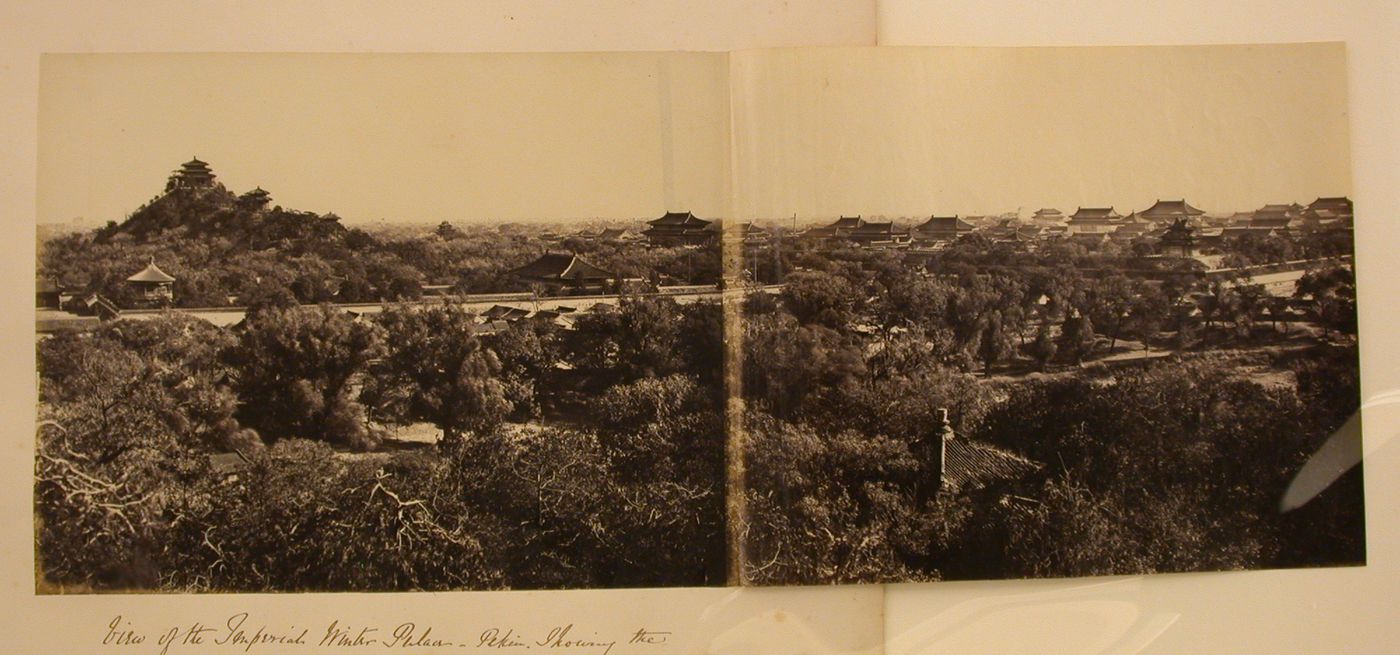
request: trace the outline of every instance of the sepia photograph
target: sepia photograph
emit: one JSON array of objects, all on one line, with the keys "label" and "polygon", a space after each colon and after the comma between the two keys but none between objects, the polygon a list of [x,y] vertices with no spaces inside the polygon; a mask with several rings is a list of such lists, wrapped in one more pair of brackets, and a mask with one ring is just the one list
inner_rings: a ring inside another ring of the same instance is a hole
[{"label": "sepia photograph", "polygon": [[[1344,48],[1334,44],[1241,47],[792,49],[742,52],[453,55],[46,55],[41,65],[36,286],[35,584],[40,593],[402,591],[807,585],[1080,576],[1362,565],[1366,560],[1359,415],[1360,388]],[[1357,465],[1319,474],[1308,460],[1327,447]]]},{"label": "sepia photograph", "polygon": [[727,62],[723,55],[645,54],[468,56],[214,55],[53,56],[44,58],[37,318],[40,401],[35,487],[38,584],[46,592],[121,590],[180,592],[371,591],[707,586],[726,583],[723,339],[720,241],[727,175]]},{"label": "sepia photograph", "polygon": [[818,584],[1052,577],[1354,565],[1366,563],[1362,471],[1357,464],[1311,498],[1288,495],[1305,464],[1330,439],[1347,463],[1359,462],[1359,367],[1343,48],[1325,45],[1219,48],[874,49],[747,53],[736,61],[737,144],[738,213],[776,237],[745,252],[745,265],[778,293],[749,295],[743,306],[744,580],[751,585]]}]

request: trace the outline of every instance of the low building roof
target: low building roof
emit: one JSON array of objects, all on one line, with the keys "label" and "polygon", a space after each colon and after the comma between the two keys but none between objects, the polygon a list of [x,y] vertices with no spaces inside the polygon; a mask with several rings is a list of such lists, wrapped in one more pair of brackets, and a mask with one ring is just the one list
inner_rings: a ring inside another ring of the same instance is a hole
[{"label": "low building roof", "polygon": [[530,314],[529,310],[502,305],[495,305],[481,313],[482,318],[488,323],[498,320],[513,320],[526,317]]}]

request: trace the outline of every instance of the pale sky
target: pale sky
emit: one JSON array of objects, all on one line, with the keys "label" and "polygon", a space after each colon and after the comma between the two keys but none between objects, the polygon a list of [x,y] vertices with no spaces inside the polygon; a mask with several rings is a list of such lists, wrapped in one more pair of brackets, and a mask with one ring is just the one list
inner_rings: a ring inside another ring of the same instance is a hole
[{"label": "pale sky", "polygon": [[1339,43],[1271,46],[1039,48],[899,48],[745,52],[732,57],[735,97],[737,214],[744,217],[983,214],[1051,207],[1070,213],[1080,206],[1115,206],[1121,213],[1148,208],[1156,199],[1182,199],[1208,212],[1250,211],[1268,203],[1311,202],[1315,197],[1351,194],[1344,49]]},{"label": "pale sky", "polygon": [[1344,49],[1338,44],[1170,48],[846,48],[678,54],[326,55],[47,55],[41,64],[38,221],[65,222],[80,215],[90,225],[122,217],[162,190],[168,172],[196,154],[236,193],[262,185],[283,207],[337,213],[348,221],[459,222],[536,219],[653,218],[668,210],[690,210],[703,217],[814,218],[852,214],[910,217],[1112,205],[1125,214],[1164,199],[1184,198],[1206,211],[1227,212],[1350,193]]},{"label": "pale sky", "polygon": [[589,218],[654,218],[669,209],[713,216],[725,212],[728,195],[728,67],[724,54],[593,53],[480,55],[231,54],[45,55],[41,68],[38,221],[59,223],[80,215],[89,223],[118,220],[162,190],[169,172],[195,155],[209,163],[220,181],[237,193],[261,186],[283,207],[338,214],[349,222],[379,220],[414,222]]}]

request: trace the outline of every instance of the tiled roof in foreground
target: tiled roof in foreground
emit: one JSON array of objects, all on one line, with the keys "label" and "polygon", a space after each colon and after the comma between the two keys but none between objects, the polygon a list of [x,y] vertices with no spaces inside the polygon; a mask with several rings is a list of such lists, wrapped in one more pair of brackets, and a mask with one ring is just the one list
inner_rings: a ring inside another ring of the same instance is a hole
[{"label": "tiled roof in foreground", "polygon": [[1020,456],[990,445],[958,438],[947,439],[945,447],[944,488],[967,491],[1021,478],[1040,469],[1041,465]]}]

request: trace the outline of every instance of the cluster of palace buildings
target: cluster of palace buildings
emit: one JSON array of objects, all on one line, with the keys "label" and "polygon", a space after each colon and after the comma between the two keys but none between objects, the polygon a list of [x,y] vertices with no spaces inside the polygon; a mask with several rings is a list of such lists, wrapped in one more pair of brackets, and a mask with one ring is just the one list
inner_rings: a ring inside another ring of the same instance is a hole
[{"label": "cluster of palace buildings", "polygon": [[1026,218],[1016,213],[991,216],[934,215],[921,221],[868,220],[860,216],[843,216],[832,222],[799,229],[780,227],[778,221],[767,222],[768,228],[748,221],[727,229],[721,219],[702,219],[689,212],[671,212],[645,223],[645,229],[610,228],[564,236],[549,231],[541,236],[546,243],[560,243],[570,237],[591,241],[645,244],[656,247],[703,246],[723,242],[738,242],[748,246],[765,246],[779,239],[794,239],[826,248],[852,247],[878,249],[938,250],[972,234],[996,244],[1009,244],[1029,251],[1046,242],[1067,241],[1092,246],[1112,242],[1122,244],[1145,244],[1160,251],[1184,248],[1190,251],[1207,250],[1220,246],[1225,240],[1247,235],[1296,237],[1317,233],[1352,230],[1353,222],[1352,201],[1345,197],[1322,197],[1308,204],[1270,204],[1250,212],[1238,212],[1228,215],[1211,215],[1183,200],[1159,200],[1150,207],[1124,215],[1112,207],[1079,207],[1070,215],[1053,208],[1041,208]]},{"label": "cluster of palace buildings", "polygon": [[[1043,208],[1024,218],[1017,214],[986,216],[935,215],[912,224],[889,220],[868,220],[860,216],[843,216],[832,222],[782,234],[831,247],[938,249],[969,235],[980,235],[995,243],[1013,243],[1033,248],[1037,243],[1064,239],[1085,244],[1112,242],[1160,244],[1165,237],[1168,245],[1188,230],[1195,245],[1207,248],[1229,238],[1251,234],[1263,236],[1297,236],[1310,233],[1353,229],[1353,203],[1346,197],[1324,197],[1307,204],[1269,204],[1254,211],[1212,216],[1183,200],[1159,200],[1150,207],[1124,215],[1112,207],[1080,207],[1068,215],[1054,208]],[[649,222],[639,236],[654,246],[704,245],[724,240],[763,245],[780,235],[748,221],[728,231],[720,220],[701,219],[688,212],[670,212]],[[616,228],[597,235],[585,234],[580,236],[618,241],[639,238]]]}]

